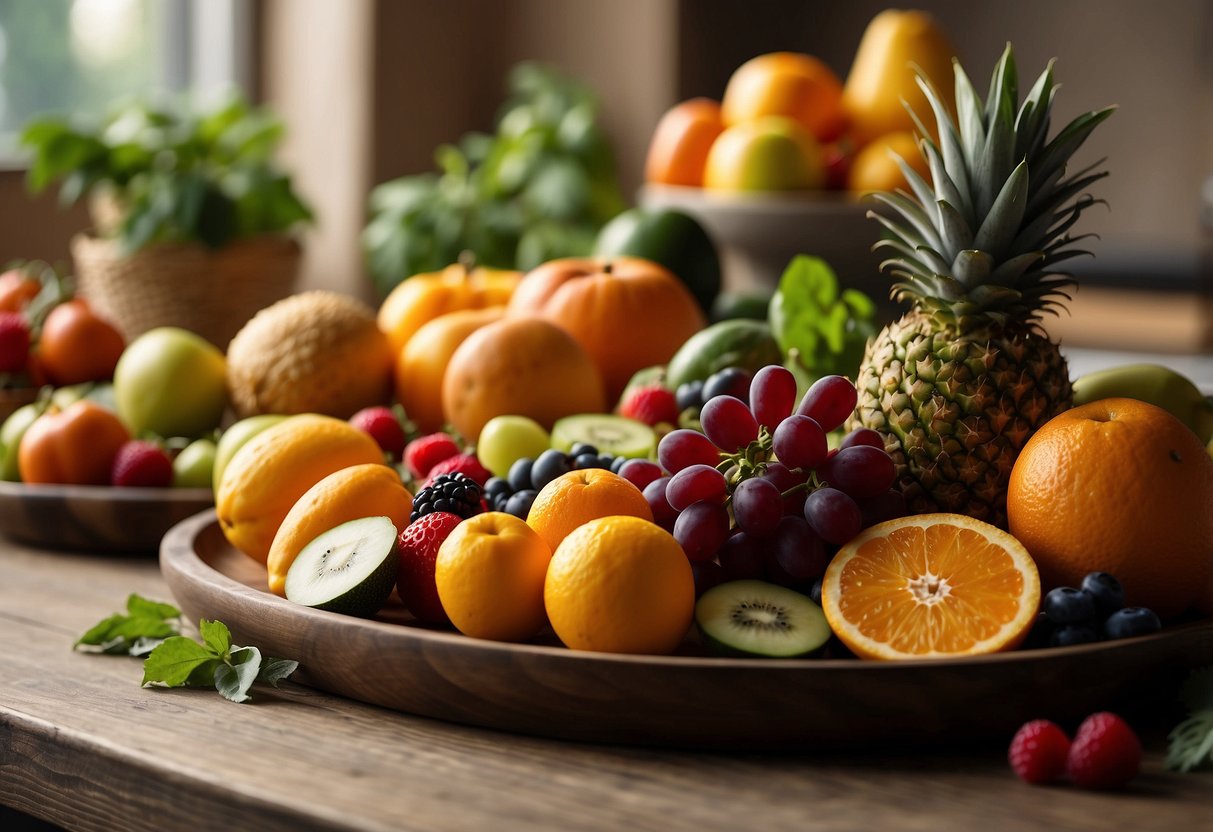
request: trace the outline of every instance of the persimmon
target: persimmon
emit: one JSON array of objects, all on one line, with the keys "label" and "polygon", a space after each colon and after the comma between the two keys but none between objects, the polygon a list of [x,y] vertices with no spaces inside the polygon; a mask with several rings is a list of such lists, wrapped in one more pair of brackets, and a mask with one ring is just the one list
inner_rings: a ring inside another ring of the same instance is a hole
[{"label": "persimmon", "polygon": [[61,411],[48,411],[36,419],[21,438],[18,450],[18,466],[22,482],[33,484],[109,485],[114,460],[120,447],[130,439],[129,433],[116,414],[95,402],[81,399]]},{"label": "persimmon", "polygon": [[45,318],[39,340],[39,360],[50,381],[58,386],[111,379],[116,365],[125,347],[125,338],[113,325],[98,315],[86,301],[79,297],[56,305]]},{"label": "persimmon", "polygon": [[662,116],[653,134],[646,157],[645,180],[650,183],[696,187],[702,186],[706,159],[713,143],[724,129],[719,102],[706,98],[694,98],[675,105]]}]

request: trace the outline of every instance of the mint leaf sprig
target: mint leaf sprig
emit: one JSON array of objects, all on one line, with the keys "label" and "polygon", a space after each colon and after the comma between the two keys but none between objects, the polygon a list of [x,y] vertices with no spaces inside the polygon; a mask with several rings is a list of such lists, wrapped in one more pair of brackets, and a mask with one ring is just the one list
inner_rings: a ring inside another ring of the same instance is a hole
[{"label": "mint leaf sprig", "polygon": [[126,614],[117,613],[100,621],[81,636],[73,645],[73,649],[92,648],[88,652],[115,654],[144,655],[164,640],[180,633],[181,611],[171,605],[146,599],[136,594],[131,594],[126,601]]},{"label": "mint leaf sprig", "polygon": [[1180,698],[1189,710],[1189,717],[1178,725],[1168,736],[1169,746],[1165,762],[1168,769],[1186,772],[1205,767],[1213,767],[1213,667],[1207,667],[1193,672],[1183,687]]},{"label": "mint leaf sprig", "polygon": [[292,674],[299,664],[295,661],[276,658],[263,659],[259,649],[252,646],[241,647],[233,645],[228,627],[221,622],[203,620],[199,624],[201,643],[184,636],[168,637],[148,654],[144,662],[143,686],[184,687],[213,687],[223,696],[233,702],[241,703],[250,700],[249,689],[258,681],[277,687],[279,682]]}]

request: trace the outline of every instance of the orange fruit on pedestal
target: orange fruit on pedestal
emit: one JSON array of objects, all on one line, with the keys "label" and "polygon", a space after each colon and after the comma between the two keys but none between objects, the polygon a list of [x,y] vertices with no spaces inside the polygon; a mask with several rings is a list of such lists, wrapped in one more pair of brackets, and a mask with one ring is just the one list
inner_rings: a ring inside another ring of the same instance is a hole
[{"label": "orange fruit on pedestal", "polygon": [[694,187],[702,187],[706,159],[713,143],[724,129],[719,102],[706,98],[697,98],[681,102],[666,112],[659,121],[650,143],[646,158],[645,180],[650,183]]},{"label": "orange fruit on pedestal", "polygon": [[847,189],[860,195],[877,191],[910,190],[910,185],[893,155],[899,156],[929,184],[931,179],[928,163],[920,151],[915,136],[908,132],[894,132],[880,137],[863,147],[852,159],[847,177]]},{"label": "orange fruit on pedestal", "polygon": [[543,589],[551,552],[538,535],[520,518],[501,512],[488,512],[471,517],[454,528],[440,546],[435,565],[435,581],[439,600],[452,623],[460,632],[472,637],[504,641],[519,641],[535,635],[544,625],[546,618],[543,600]]},{"label": "orange fruit on pedestal", "polygon": [[527,517],[527,522],[554,551],[568,534],[581,525],[594,519],[614,515],[629,515],[653,522],[651,509],[643,494],[633,483],[603,468],[571,471],[556,478],[544,486],[535,498]]},{"label": "orange fruit on pedestal", "polygon": [[831,561],[823,578],[822,607],[833,632],[860,658],[888,660],[978,655],[1009,650],[1018,645],[1028,633],[1040,605],[1040,584],[1037,569],[1026,549],[1013,536],[991,525],[962,515],[941,513],[905,517],[871,526],[840,549]]},{"label": "orange fruit on pedestal", "polygon": [[722,117],[726,127],[772,115],[796,119],[818,142],[829,142],[839,138],[846,126],[846,114],[842,104],[843,89],[842,82],[830,67],[819,59],[810,55],[791,52],[778,52],[760,55],[745,62],[734,71],[727,84],[721,104]]},{"label": "orange fruit on pedestal", "polygon": [[571,649],[634,654],[669,654],[676,650],[691,626],[695,602],[694,580],[688,559],[673,536],[650,521],[630,516],[607,516],[581,525],[565,538],[551,558],[544,586],[544,600],[549,620],[557,636]]},{"label": "orange fruit on pedestal", "polygon": [[1200,602],[1213,580],[1213,460],[1194,433],[1168,411],[1142,401],[1116,398],[1093,402],[1064,412],[1040,427],[1019,454],[1008,483],[1008,529],[1023,542],[1037,563],[1045,587],[1078,586],[1085,574],[1095,571],[1108,571],[1124,585],[1127,605],[1149,607],[1165,620]]}]

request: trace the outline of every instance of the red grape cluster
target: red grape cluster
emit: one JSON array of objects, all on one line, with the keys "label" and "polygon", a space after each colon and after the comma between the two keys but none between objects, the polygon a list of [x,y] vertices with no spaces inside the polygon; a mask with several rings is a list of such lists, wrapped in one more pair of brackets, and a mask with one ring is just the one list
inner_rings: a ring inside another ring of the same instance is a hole
[{"label": "red grape cluster", "polygon": [[797,406],[795,377],[785,367],[770,364],[753,375],[748,391],[749,403],[734,395],[716,395],[705,402],[699,415],[703,433],[683,428],[665,435],[658,445],[658,463],[632,459],[619,473],[641,487],[658,523],[672,530],[695,568],[699,591],[723,580],[755,578],[801,589],[821,578],[832,552],[868,526],[906,513],[901,493],[892,489],[896,471],[877,431],[860,428],[846,435],[834,451],[828,448],[827,433],[841,427],[856,406],[857,391],[844,376],[825,376],[812,385]]}]

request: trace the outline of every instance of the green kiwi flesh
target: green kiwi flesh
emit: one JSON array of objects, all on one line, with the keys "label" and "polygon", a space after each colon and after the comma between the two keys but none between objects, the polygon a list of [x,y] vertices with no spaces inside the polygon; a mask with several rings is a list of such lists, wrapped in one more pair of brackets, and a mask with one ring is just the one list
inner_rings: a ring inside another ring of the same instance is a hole
[{"label": "green kiwi flesh", "polygon": [[396,582],[399,565],[396,527],[389,517],[362,518],[346,522],[324,532],[305,545],[288,570],[285,585],[285,593],[288,600],[310,607],[361,617],[372,617],[384,606]]},{"label": "green kiwi flesh", "polygon": [[783,587],[756,580],[739,580],[718,585],[703,594],[695,606],[695,620],[704,642],[712,652],[720,655],[773,658],[787,658],[811,655],[823,647],[832,633],[820,607],[805,595]]}]

